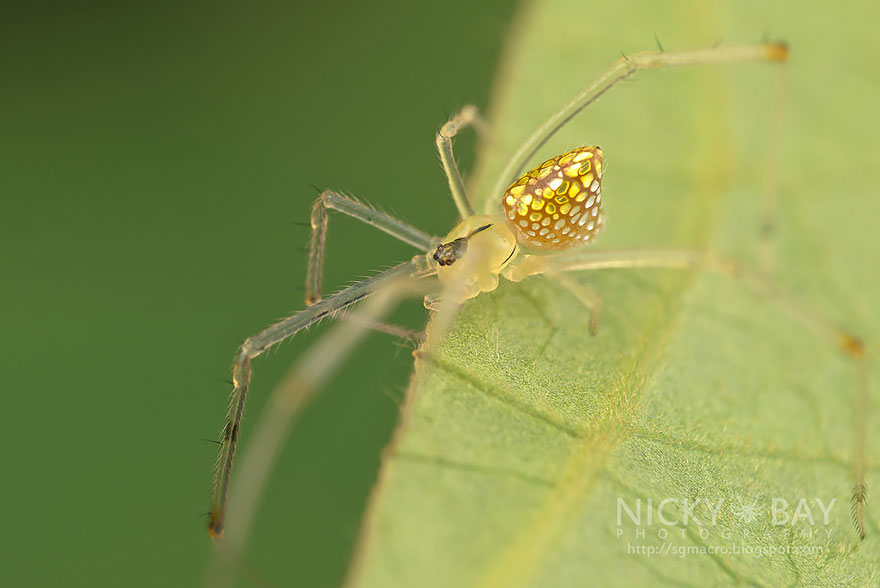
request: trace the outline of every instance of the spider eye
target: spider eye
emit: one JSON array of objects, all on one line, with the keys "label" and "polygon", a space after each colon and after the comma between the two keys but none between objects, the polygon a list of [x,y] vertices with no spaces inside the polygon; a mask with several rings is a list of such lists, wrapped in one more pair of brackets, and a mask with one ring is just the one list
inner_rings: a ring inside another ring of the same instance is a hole
[{"label": "spider eye", "polygon": [[[441,266],[447,266],[451,265],[464,254],[467,249],[467,244],[470,234],[466,237],[459,237],[447,243],[442,243],[438,245],[433,255],[433,259]],[[474,232],[475,233],[486,229],[492,225],[487,225]]]},{"label": "spider eye", "polygon": [[601,209],[601,185],[603,170],[603,154],[601,148],[594,146],[578,148],[546,161],[523,176],[507,189],[502,205],[509,224],[517,236],[517,240],[523,245],[541,250],[559,250],[586,243],[594,238],[604,221]]}]

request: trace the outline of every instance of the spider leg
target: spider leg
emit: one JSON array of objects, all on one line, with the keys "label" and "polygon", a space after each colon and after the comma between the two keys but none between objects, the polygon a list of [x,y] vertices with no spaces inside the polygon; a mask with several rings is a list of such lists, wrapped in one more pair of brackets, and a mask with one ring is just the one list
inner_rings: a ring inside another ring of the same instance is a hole
[{"label": "spider leg", "polygon": [[455,115],[446,122],[437,133],[436,144],[449,185],[451,193],[461,219],[474,215],[474,210],[469,200],[465,186],[456,162],[454,156],[452,144],[452,139],[459,131],[468,126],[474,126],[481,135],[487,135],[487,128],[484,121],[480,118],[477,108],[472,105],[466,105]]},{"label": "spider leg", "polygon": [[786,99],[787,91],[787,68],[779,67],[774,92],[772,112],[766,150],[766,169],[763,190],[763,204],[762,219],[760,227],[758,259],[760,268],[767,276],[772,274],[774,262],[774,242],[775,238],[779,203],[779,173]]},{"label": "spider leg", "polygon": [[354,199],[326,189],[315,201],[312,209],[311,220],[312,233],[310,243],[310,251],[307,269],[305,302],[309,307],[322,299],[322,273],[328,222],[327,210],[336,210],[367,224],[373,226],[394,237],[423,251],[429,251],[440,240],[384,212],[373,208]]},{"label": "spider leg", "polygon": [[227,519],[230,523],[223,539],[225,550],[242,554],[260,498],[279,451],[296,417],[365,335],[372,323],[379,320],[393,309],[403,297],[426,291],[425,282],[405,273],[399,273],[387,281],[353,314],[354,320],[339,321],[301,356],[275,388],[254,430],[253,436],[244,454],[239,472],[231,488]]},{"label": "spider leg", "polygon": [[595,336],[598,332],[602,306],[603,303],[601,298],[598,294],[591,286],[581,283],[564,273],[551,273],[546,276],[561,285],[571,293],[590,313],[590,319],[589,330],[590,334]]},{"label": "spider leg", "polygon": [[398,325],[381,321],[369,321],[358,314],[349,314],[340,316],[341,319],[358,323],[372,330],[390,335],[406,341],[418,344],[424,340],[424,333],[422,330],[412,329]]},{"label": "spider leg", "polygon": [[517,282],[531,275],[603,269],[644,268],[701,269],[712,271],[739,283],[773,302],[784,312],[816,333],[851,361],[856,373],[856,384],[854,407],[856,417],[852,465],[854,482],[852,500],[852,515],[854,525],[861,539],[866,536],[865,515],[867,492],[865,480],[868,395],[867,352],[864,342],[855,334],[840,327],[816,309],[808,307],[777,287],[763,272],[755,271],[734,260],[695,250],[652,250],[582,251],[567,252],[544,256],[527,255],[506,270],[505,277]]},{"label": "spider leg", "polygon": [[[716,47],[689,51],[675,52],[648,51],[622,57],[590,83],[559,110],[553,114],[526,139],[513,155],[501,173],[491,194],[503,194],[506,188],[521,175],[527,163],[546,142],[573,117],[618,83],[629,78],[642,69],[654,69],[693,65],[750,62],[785,62],[788,57],[788,47],[783,43],[765,43],[750,46],[728,47]],[[487,207],[496,205],[494,201],[487,201]]]},{"label": "spider leg", "polygon": [[[223,534],[226,516],[226,506],[232,469],[244,407],[250,381],[251,361],[270,347],[290,337],[325,317],[332,316],[370,295],[387,290],[402,280],[426,277],[436,272],[435,266],[422,254],[412,259],[352,285],[269,327],[244,341],[234,359],[233,368],[233,389],[216,467],[208,531],[216,538]],[[354,323],[352,327],[366,328]]]}]

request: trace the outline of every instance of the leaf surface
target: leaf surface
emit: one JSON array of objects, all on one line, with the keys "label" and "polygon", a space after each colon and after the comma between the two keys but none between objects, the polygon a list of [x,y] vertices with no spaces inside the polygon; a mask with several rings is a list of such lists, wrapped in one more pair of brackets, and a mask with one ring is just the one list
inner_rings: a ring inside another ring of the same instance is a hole
[{"label": "leaf surface", "polygon": [[[853,362],[771,302],[733,281],[712,273],[645,269],[587,272],[576,276],[603,296],[604,308],[599,336],[589,336],[587,313],[572,295],[540,278],[501,287],[468,303],[443,344],[419,355],[401,422],[364,521],[358,554],[349,579],[354,586],[797,585],[877,585],[880,529],[875,511],[867,510],[868,538],[860,544],[849,517],[856,378]],[[873,225],[880,216],[875,178],[869,173],[880,159],[874,111],[879,60],[867,7],[836,6],[837,20],[829,21],[825,4],[800,2],[796,15],[768,3],[602,3],[550,0],[526,3],[510,36],[489,116],[496,142],[482,149],[471,192],[485,198],[511,149],[567,98],[625,53],[653,48],[655,33],[668,50],[705,47],[719,40],[753,43],[766,28],[792,45],[779,174],[780,190],[773,280],[819,313],[859,333],[871,345],[877,341],[880,247]],[[692,247],[715,249],[754,266],[757,260],[776,72],[772,65],[746,64],[641,72],[590,106],[542,149],[536,162],[580,144],[601,144],[609,168],[603,183],[608,227],[595,248]],[[868,463],[875,463],[880,447],[877,415],[869,413]],[[875,364],[868,360],[870,405],[876,407],[880,384]],[[879,488],[878,476],[869,470],[868,489]],[[686,500],[698,505],[685,523]],[[789,516],[788,524],[774,524],[774,498],[777,517]],[[620,504],[641,514],[638,525]]]}]

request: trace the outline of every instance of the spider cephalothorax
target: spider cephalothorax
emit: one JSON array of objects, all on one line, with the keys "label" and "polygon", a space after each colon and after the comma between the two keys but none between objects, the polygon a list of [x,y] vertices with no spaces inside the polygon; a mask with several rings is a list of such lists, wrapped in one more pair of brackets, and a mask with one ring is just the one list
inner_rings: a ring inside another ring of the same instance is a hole
[{"label": "spider cephalothorax", "polygon": [[498,274],[510,263],[518,249],[515,236],[505,223],[488,215],[471,215],[458,224],[428,256],[439,265],[438,277],[441,282],[448,285],[459,283],[457,298],[464,300],[474,297],[480,293],[494,290],[498,284]]}]

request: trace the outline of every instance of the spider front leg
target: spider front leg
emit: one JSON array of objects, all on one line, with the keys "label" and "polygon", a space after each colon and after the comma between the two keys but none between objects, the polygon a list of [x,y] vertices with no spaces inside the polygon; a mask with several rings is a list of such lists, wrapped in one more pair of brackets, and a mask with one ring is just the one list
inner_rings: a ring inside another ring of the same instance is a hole
[{"label": "spider front leg", "polygon": [[364,223],[372,226],[422,251],[429,251],[440,239],[424,232],[413,226],[382,211],[373,208],[354,199],[326,189],[315,201],[312,210],[310,223],[312,230],[305,288],[305,303],[309,306],[314,305],[322,299],[322,276],[328,221],[327,210],[335,210],[341,212]]},{"label": "spider front leg", "polygon": [[[419,279],[436,273],[436,267],[423,255],[417,255],[407,262],[398,265],[357,283],[267,328],[244,341],[234,359],[233,372],[233,388],[217,461],[208,529],[214,538],[222,536],[225,525],[227,501],[232,470],[244,408],[250,382],[252,360],[271,347],[326,317],[331,317],[350,306],[377,292],[385,290],[405,279]],[[367,328],[353,323],[352,327]]]},{"label": "spider front leg", "polygon": [[852,363],[856,376],[854,403],[855,425],[852,460],[853,487],[851,501],[852,518],[854,526],[861,539],[866,537],[865,511],[867,498],[866,473],[866,451],[868,396],[867,350],[863,341],[855,334],[840,327],[818,310],[805,305],[777,287],[764,273],[754,271],[733,259],[718,257],[709,253],[695,250],[669,250],[574,251],[544,256],[526,255],[505,271],[505,276],[514,281],[519,281],[533,275],[604,269],[656,268],[709,270],[738,283],[775,303],[779,309],[814,332],[819,337],[825,340]]},{"label": "spider front leg", "polygon": [[[405,297],[424,293],[430,286],[420,279],[424,275],[396,272],[393,276],[383,277],[370,299],[354,312],[351,320],[338,322],[303,354],[273,391],[254,429],[253,435],[243,457],[240,470],[232,486],[228,509],[229,529],[224,538],[223,550],[217,552],[221,557],[214,567],[218,572],[223,570],[218,567],[226,558],[226,553],[241,554],[244,549],[262,493],[283,443],[297,416],[360,341],[375,322],[381,320]],[[218,574],[217,578],[222,579],[229,574]]]}]

